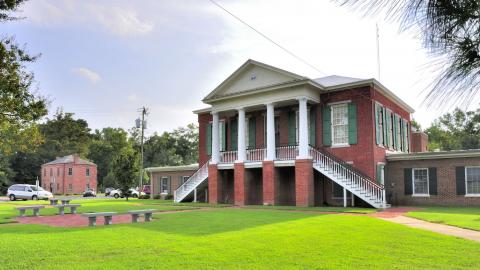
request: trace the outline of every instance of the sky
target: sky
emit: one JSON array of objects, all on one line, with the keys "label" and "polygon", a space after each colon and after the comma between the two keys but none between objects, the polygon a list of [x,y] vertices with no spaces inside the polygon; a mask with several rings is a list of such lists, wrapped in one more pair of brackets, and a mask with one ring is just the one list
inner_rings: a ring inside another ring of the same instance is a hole
[{"label": "sky", "polygon": [[74,112],[76,117],[86,119],[92,129],[107,127],[131,128],[140,114],[137,110],[145,105],[149,110],[147,134],[172,130],[198,121],[192,110],[208,107],[200,101],[248,59],[254,59],[313,79],[329,75],[339,75],[360,78],[377,78],[376,22],[379,26],[381,82],[416,110],[412,117],[425,127],[441,114],[447,111],[447,107],[438,108],[422,105],[425,90],[438,72],[427,65],[433,61],[423,48],[415,30],[400,34],[398,23],[383,20],[380,16],[367,18],[360,12],[331,1],[304,0],[292,1],[270,0],[215,0],[221,5],[318,69],[314,69],[289,55],[207,0],[101,0],[29,0],[16,13],[26,19],[0,24],[2,35],[13,35],[18,43],[25,44],[31,54],[41,53],[39,60],[27,67],[34,72],[39,93],[50,100],[50,118],[60,106],[66,112]]}]

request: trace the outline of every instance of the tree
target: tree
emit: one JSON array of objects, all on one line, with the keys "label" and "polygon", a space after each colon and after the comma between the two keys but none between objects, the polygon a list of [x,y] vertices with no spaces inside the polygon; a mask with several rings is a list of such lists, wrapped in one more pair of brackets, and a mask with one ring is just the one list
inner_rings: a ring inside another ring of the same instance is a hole
[{"label": "tree", "polygon": [[424,45],[434,57],[441,56],[437,66],[441,71],[431,88],[426,98],[427,103],[440,105],[446,102],[455,102],[469,103],[477,93],[480,86],[480,0],[465,0],[461,1],[449,0],[391,0],[387,1],[375,0],[335,0],[343,5],[349,5],[356,9],[364,10],[366,14],[377,14],[383,11],[389,19],[400,21],[402,31],[413,28],[419,29]]},{"label": "tree", "polygon": [[45,123],[39,125],[39,135],[43,138],[43,142],[33,151],[27,151],[30,149],[19,149],[11,157],[11,166],[15,173],[14,182],[19,182],[34,183],[35,178],[40,176],[40,166],[45,163],[54,159],[59,156],[63,156],[77,153],[83,157],[87,156],[92,137],[86,121],[82,119],[73,119],[74,113],[65,113],[58,109],[52,119],[48,119]]},{"label": "tree", "polygon": [[457,108],[451,113],[447,113],[441,116],[433,122],[431,126],[425,130],[426,133],[429,137],[429,149],[453,150],[480,149],[480,110],[474,111],[463,111]]},{"label": "tree", "polygon": [[[33,148],[41,142],[41,137],[36,125],[37,121],[47,114],[47,103],[45,99],[33,91],[32,86],[34,79],[33,73],[27,71],[25,65],[34,62],[39,56],[31,56],[11,38],[0,38],[0,154],[9,155],[20,149],[23,151]],[[10,12],[15,11],[20,4],[25,1],[19,0],[9,0],[5,1],[0,1],[0,23],[15,19],[9,15]]]},{"label": "tree", "polygon": [[[89,146],[89,151],[88,158],[97,164],[98,171],[97,172],[98,186],[107,187],[115,186],[114,178],[111,172],[112,162],[121,151],[124,148],[132,148],[132,144],[129,140],[127,132],[120,128],[104,128],[101,130],[96,130],[94,136],[93,134],[94,139]],[[105,180],[107,176],[109,176],[107,180]]]},{"label": "tree", "polygon": [[123,196],[125,197],[127,201],[130,196],[130,189],[135,185],[139,170],[138,161],[138,157],[136,153],[133,149],[123,148],[119,154],[113,162],[112,167],[112,172]]}]

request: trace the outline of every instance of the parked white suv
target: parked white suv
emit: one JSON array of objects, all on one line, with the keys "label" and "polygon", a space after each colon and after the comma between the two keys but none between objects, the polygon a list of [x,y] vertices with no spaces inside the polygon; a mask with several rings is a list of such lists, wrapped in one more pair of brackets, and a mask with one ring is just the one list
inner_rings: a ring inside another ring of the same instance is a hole
[{"label": "parked white suv", "polygon": [[[109,195],[117,199],[121,197],[123,198],[122,193],[121,195],[121,190],[117,189],[114,189],[110,191]],[[136,198],[140,197],[139,196],[139,191],[138,191],[135,189],[132,188],[130,189],[131,197]],[[143,191],[142,194],[143,195],[144,195]]]},{"label": "parked white suv", "polygon": [[22,184],[16,184],[9,187],[7,192],[7,196],[9,197],[11,201],[15,201],[17,199],[29,200],[30,199],[32,200],[45,199],[45,200],[50,198],[53,197],[52,193],[44,190],[42,187],[38,187],[38,191],[36,186],[34,185]]}]

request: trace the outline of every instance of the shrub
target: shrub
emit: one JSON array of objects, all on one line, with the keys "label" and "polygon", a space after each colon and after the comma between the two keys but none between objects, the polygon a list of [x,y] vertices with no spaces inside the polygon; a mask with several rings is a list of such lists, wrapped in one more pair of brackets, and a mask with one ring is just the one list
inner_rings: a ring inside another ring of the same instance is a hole
[{"label": "shrub", "polygon": [[139,199],[150,199],[150,195],[146,194],[144,195],[139,196]]},{"label": "shrub", "polygon": [[156,196],[155,194],[153,198],[159,200],[157,199],[161,199],[161,196],[158,194],[156,194]]},{"label": "shrub", "polygon": [[173,199],[173,195],[169,194],[165,196],[165,200],[172,200]]}]

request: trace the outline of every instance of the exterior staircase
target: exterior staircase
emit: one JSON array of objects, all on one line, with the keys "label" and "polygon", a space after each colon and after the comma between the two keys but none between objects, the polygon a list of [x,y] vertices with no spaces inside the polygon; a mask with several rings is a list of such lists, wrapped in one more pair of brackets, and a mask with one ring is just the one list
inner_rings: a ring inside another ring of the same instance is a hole
[{"label": "exterior staircase", "polygon": [[189,177],[187,181],[183,183],[180,187],[175,190],[174,195],[174,202],[178,203],[182,201],[191,193],[201,184],[208,179],[208,169],[209,161],[204,164],[190,177]]},{"label": "exterior staircase", "polygon": [[385,189],[384,185],[375,182],[340,159],[324,151],[311,147],[309,148],[310,154],[313,158],[313,167],[318,171],[327,177],[366,202],[376,208],[387,208],[391,206],[386,203]]}]

